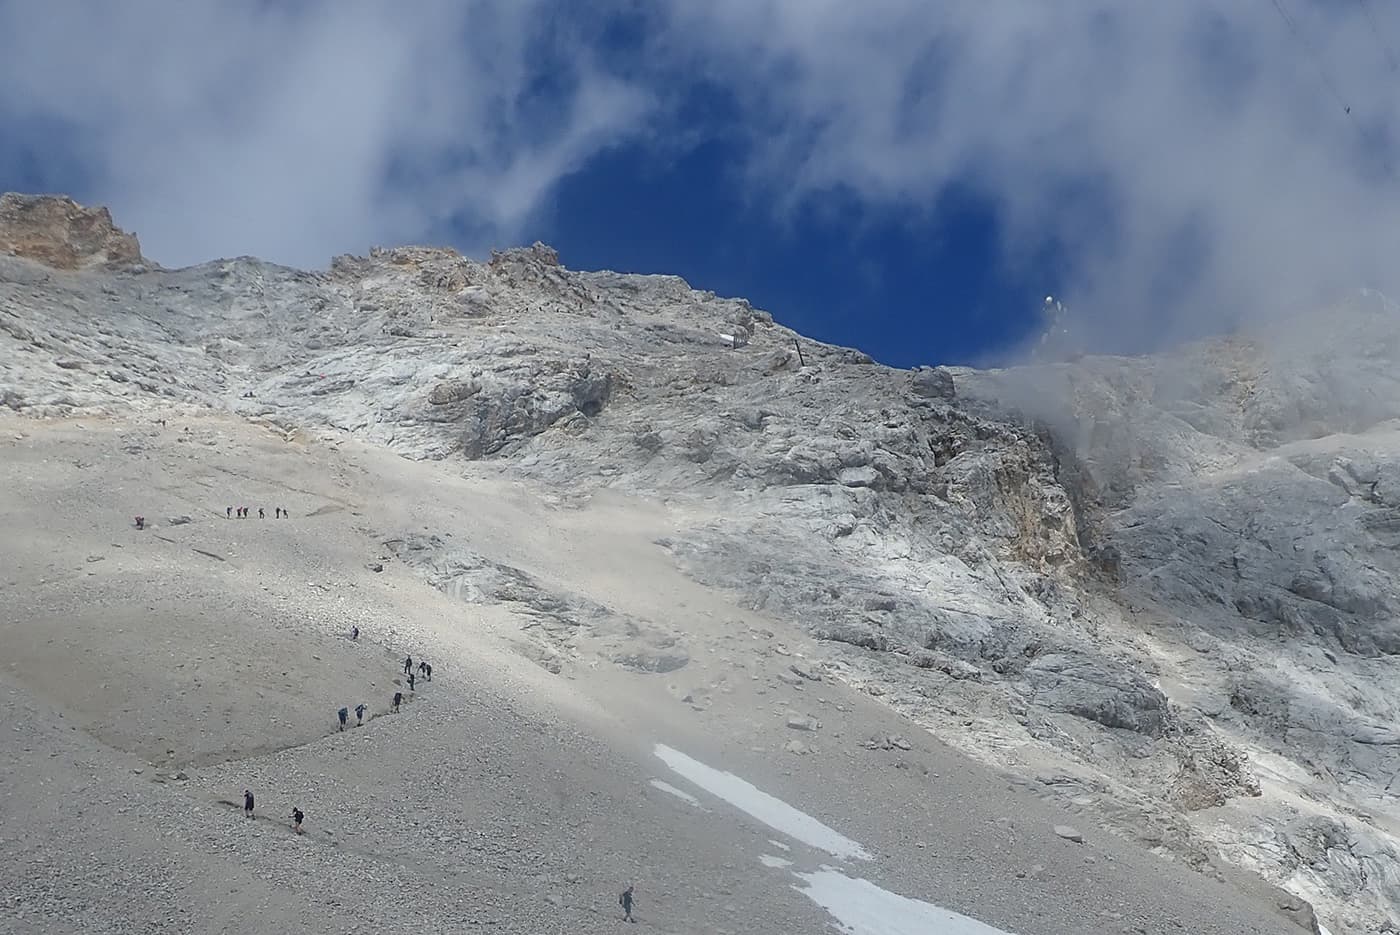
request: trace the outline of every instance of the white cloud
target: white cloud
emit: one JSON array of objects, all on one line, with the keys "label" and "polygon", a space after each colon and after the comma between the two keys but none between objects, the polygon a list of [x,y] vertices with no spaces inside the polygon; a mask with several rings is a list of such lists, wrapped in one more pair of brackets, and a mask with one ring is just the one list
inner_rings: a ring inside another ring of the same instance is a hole
[{"label": "white cloud", "polygon": [[[671,7],[670,51],[737,91],[759,154],[753,171],[797,200],[844,188],[873,204],[922,207],[951,182],[973,182],[1000,206],[1013,249],[1060,242],[1077,268],[1064,297],[1104,336],[1176,335],[1316,303],[1334,290],[1368,285],[1396,289],[1400,235],[1394,212],[1400,181],[1378,153],[1397,139],[1397,76],[1388,28],[1400,44],[1400,18],[1373,2],[1323,5],[1312,0],[1279,0],[1298,27],[1296,36],[1270,2],[1231,4],[1202,0],[1133,4],[1102,0],[1049,3],[1038,0],[875,0],[861,5],[830,0],[713,0]],[[1102,203],[1070,197],[1075,192],[1096,192]]]},{"label": "white cloud", "polygon": [[[599,148],[622,138],[648,108],[648,94],[601,75],[585,48],[549,43],[544,3],[532,0],[505,3],[434,0],[407,5],[340,0],[251,5],[202,0],[97,4],[55,1],[44,4],[0,3],[0,112],[56,118],[79,134],[82,164],[94,177],[92,187],[123,224],[137,230],[149,255],[169,265],[249,252],[303,265],[323,265],[334,252],[423,237],[453,219],[484,239],[513,236],[549,187]],[[538,57],[555,87],[546,122],[529,113]]]},{"label": "white cloud", "polygon": [[[648,13],[646,39],[624,69],[573,8],[543,0],[427,0],[409,5],[344,0],[248,5],[202,0],[108,4],[0,1],[0,114],[54,117],[79,133],[91,190],[166,264],[246,252],[316,266],[336,252],[466,230],[475,247],[520,237],[558,182],[604,148],[644,136],[660,150],[738,131],[752,142],[747,194],[780,212],[839,190],[872,208],[927,211],[947,185],[972,182],[1000,208],[1013,256],[1055,241],[1074,265],[1073,277],[1057,293],[1106,337],[1180,334],[1314,304],[1334,290],[1370,285],[1399,294],[1400,225],[1393,220],[1400,159],[1390,157],[1400,124],[1395,48],[1400,46],[1400,15],[1380,3],[1277,0],[1299,27],[1296,36],[1269,0],[1256,3],[1003,0],[676,0],[666,5],[614,4]],[[744,118],[740,127],[684,127],[668,111],[679,86],[703,79],[732,92]]]}]

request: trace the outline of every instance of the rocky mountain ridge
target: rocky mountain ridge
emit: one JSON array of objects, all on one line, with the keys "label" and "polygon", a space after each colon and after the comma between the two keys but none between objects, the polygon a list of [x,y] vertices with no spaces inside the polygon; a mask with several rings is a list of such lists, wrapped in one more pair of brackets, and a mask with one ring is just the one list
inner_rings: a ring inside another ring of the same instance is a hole
[{"label": "rocky mountain ridge", "polygon": [[[404,247],[336,259],[325,272],[301,272],[243,257],[169,271],[148,263],[108,216],[56,199],[4,196],[0,231],[0,401],[33,418],[85,413],[148,419],[168,410],[224,410],[284,431],[352,435],[414,459],[473,460],[553,487],[564,505],[602,487],[672,503],[723,502],[725,518],[660,543],[695,580],[741,594],[748,605],[801,621],[831,652],[794,679],[842,679],[887,702],[959,748],[1207,873],[1232,860],[1315,905],[1333,931],[1389,931],[1400,925],[1396,871],[1394,666],[1392,467],[1400,458],[1400,388],[1388,373],[1400,335],[1388,307],[1346,308],[1326,335],[1269,346],[1224,342],[1145,359],[1090,358],[1072,364],[987,372],[945,368],[893,371],[857,351],[809,342],[743,301],[694,290],[679,278],[568,271],[543,244],[472,261],[450,250]],[[685,665],[685,634],[569,601],[433,532],[387,531],[386,548],[436,586],[467,601],[526,603],[553,621],[533,638],[531,657],[554,673],[585,663],[577,634],[600,621],[649,631],[645,650],[615,661],[649,672]],[[1306,903],[1282,894],[1279,903],[1306,929],[1315,926]]]}]

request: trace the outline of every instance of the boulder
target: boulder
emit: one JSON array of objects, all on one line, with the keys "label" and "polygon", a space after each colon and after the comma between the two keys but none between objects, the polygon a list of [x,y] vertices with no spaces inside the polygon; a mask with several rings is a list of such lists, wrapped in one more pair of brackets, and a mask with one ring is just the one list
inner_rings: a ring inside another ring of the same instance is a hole
[{"label": "boulder", "polygon": [[910,378],[911,391],[919,397],[951,401],[956,398],[953,374],[944,367],[922,367],[913,371]]},{"label": "boulder", "polygon": [[1033,659],[1021,673],[1030,689],[1032,700],[1041,707],[1076,715],[1109,727],[1129,730],[1151,736],[1160,736],[1168,720],[1168,709],[1165,697],[1138,674],[1089,656],[1070,653],[1052,653]]},{"label": "boulder", "polygon": [[481,384],[474,380],[451,380],[439,383],[432,389],[429,395],[430,404],[436,406],[442,406],[460,402],[473,396],[481,391]]}]

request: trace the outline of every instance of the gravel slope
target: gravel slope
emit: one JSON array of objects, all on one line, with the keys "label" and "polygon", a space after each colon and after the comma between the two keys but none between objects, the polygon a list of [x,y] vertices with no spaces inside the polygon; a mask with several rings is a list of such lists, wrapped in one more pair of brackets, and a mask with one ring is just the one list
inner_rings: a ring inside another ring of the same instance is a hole
[{"label": "gravel slope", "polygon": [[[690,516],[614,494],[574,504],[479,468],[465,474],[372,450],[171,409],[164,425],[96,419],[32,421],[0,416],[0,504],[4,517],[0,683],[10,710],[0,738],[0,863],[17,869],[0,907],[0,925],[31,932],[399,932],[602,932],[617,926],[616,892],[635,882],[640,923],[658,932],[818,932],[831,921],[791,875],[830,866],[1025,935],[1118,932],[1277,933],[1286,924],[1269,889],[1241,890],[1161,860],[943,746],[873,699],[821,674],[817,647],[801,628],[740,606],[729,593],[696,584],[654,540]],[[673,774],[653,752],[658,742],[735,773],[860,842],[876,859],[844,863],[783,836]],[[432,587],[430,570],[399,560],[389,545],[435,535],[527,576],[511,601]],[[385,712],[405,651],[435,664],[398,715]],[[225,520],[225,504],[287,505],[291,520]],[[372,709],[367,726],[335,732],[334,708],[364,699]],[[246,822],[238,807],[245,786],[258,794],[258,820]],[[686,663],[665,673],[637,668],[664,653]],[[293,836],[286,817],[294,805],[307,812],[307,834]],[[779,839],[793,868],[765,866]],[[690,793],[699,807],[651,784],[655,779]],[[1086,840],[1074,844],[1053,831],[1073,823]],[[154,527],[137,532],[128,519],[142,512]]]}]

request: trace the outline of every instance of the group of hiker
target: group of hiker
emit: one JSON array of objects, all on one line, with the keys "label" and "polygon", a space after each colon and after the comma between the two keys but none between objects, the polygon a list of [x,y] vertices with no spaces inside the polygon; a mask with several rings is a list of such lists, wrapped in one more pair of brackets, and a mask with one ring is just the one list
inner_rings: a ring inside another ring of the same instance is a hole
[{"label": "group of hiker", "polygon": [[[255,798],[250,789],[244,789],[244,815],[250,819],[254,819]],[[302,826],[305,815],[298,807],[294,806],[291,813],[291,817],[293,824],[293,831],[298,834],[304,834]]]},{"label": "group of hiker", "polygon": [[[244,506],[226,506],[226,518],[249,518],[252,508]],[[275,518],[280,519],[290,518],[290,512],[284,507],[276,506],[274,510]],[[134,525],[139,530],[144,530],[146,526],[146,517],[137,514],[134,518]],[[265,508],[257,507],[257,514],[260,519],[265,519]]]},{"label": "group of hiker", "polygon": [[[418,676],[431,682],[433,666],[421,658],[416,664],[410,653],[402,662],[402,671],[406,679],[409,691],[414,691]],[[617,899],[623,914],[623,921],[636,923],[632,913],[634,902],[634,887],[629,884]],[[305,816],[299,807],[294,806],[291,813],[292,829],[296,834],[304,834],[303,823]],[[250,819],[254,818],[255,800],[252,790],[244,789],[244,814]],[[341,707],[337,713],[339,723],[338,730],[343,731],[348,723],[349,707]],[[362,702],[355,706],[356,726],[361,726],[368,706]],[[404,697],[402,691],[396,691],[392,697],[391,710],[397,714]],[[352,641],[357,641],[360,633],[358,626],[352,625],[349,636]]]},{"label": "group of hiker", "polygon": [[[347,723],[349,710],[347,707],[343,707],[338,710],[338,715],[339,725],[338,730],[343,731]],[[362,702],[354,708],[357,720],[356,726],[362,726],[364,713],[367,709],[367,705]]]},{"label": "group of hiker", "polygon": [[[410,692],[416,691],[416,683],[419,677],[431,682],[433,669],[432,665],[420,659],[416,666],[410,653],[404,660],[402,668]],[[347,727],[350,707],[342,707],[337,711],[338,731],[342,731]],[[404,697],[403,692],[397,690],[392,696],[390,708],[393,713],[399,713]],[[353,708],[356,718],[356,727],[361,726],[368,706],[362,702]],[[360,633],[358,626],[352,625],[349,635],[352,641],[357,641]]]},{"label": "group of hiker", "polygon": [[[407,678],[409,691],[414,691],[418,674],[430,681],[432,677],[432,665],[421,659],[415,668],[411,654],[404,659],[403,671]],[[255,797],[251,790],[244,789],[244,814],[250,819],[254,817]],[[298,834],[304,833],[302,826],[305,815],[298,807],[294,807],[291,814],[294,832]],[[362,702],[355,706],[356,726],[361,726],[369,706]],[[343,731],[348,723],[349,707],[341,707],[337,713],[339,725],[338,730]],[[403,692],[397,691],[392,695],[391,708],[394,713],[398,713],[403,699]],[[357,641],[360,633],[358,626],[352,626],[349,637],[353,641]]]},{"label": "group of hiker", "polygon": [[[413,688],[415,680],[413,661],[411,655],[406,657],[403,666],[404,672],[408,679],[410,688]],[[424,675],[427,681],[432,681],[432,666],[424,661],[419,661],[417,668],[418,675]]]},{"label": "group of hiker", "polygon": [[[244,506],[237,507],[229,506],[226,509],[226,518],[248,518],[250,513],[251,508]],[[290,517],[289,511],[285,508],[279,506],[275,508],[275,518],[281,519]],[[265,509],[262,507],[258,507],[257,512],[259,519],[265,519]]]}]

